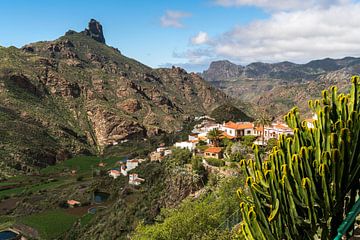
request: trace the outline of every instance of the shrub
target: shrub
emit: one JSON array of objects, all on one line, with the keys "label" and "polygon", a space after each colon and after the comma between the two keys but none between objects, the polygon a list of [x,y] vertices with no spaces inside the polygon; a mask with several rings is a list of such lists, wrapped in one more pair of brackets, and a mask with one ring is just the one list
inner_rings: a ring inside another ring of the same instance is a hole
[{"label": "shrub", "polygon": [[76,180],[78,181],[82,181],[84,178],[85,177],[81,175],[77,177]]},{"label": "shrub", "polygon": [[277,139],[275,138],[271,138],[267,141],[266,150],[266,151],[270,151],[274,148],[273,147],[277,146]]},{"label": "shrub", "polygon": [[224,166],[225,164],[226,163],[222,160],[214,158],[207,158],[206,160],[208,164],[213,166],[220,167]]},{"label": "shrub", "polygon": [[192,154],[188,149],[184,149],[176,148],[172,151],[171,160],[177,165],[183,165],[189,163],[191,159]]},{"label": "shrub", "polygon": [[242,143],[247,146],[252,146],[253,142],[255,141],[257,137],[255,136],[243,136],[241,139]]},{"label": "shrub", "polygon": [[200,175],[203,175],[205,172],[206,171],[202,163],[202,158],[198,156],[193,156],[191,160],[192,168],[194,172]]}]

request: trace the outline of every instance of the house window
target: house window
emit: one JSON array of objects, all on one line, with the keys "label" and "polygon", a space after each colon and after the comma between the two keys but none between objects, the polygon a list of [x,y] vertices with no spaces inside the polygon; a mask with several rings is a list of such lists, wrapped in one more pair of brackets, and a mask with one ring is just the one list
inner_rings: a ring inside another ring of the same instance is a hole
[{"label": "house window", "polygon": [[250,135],[251,134],[251,130],[247,130],[247,134]]}]

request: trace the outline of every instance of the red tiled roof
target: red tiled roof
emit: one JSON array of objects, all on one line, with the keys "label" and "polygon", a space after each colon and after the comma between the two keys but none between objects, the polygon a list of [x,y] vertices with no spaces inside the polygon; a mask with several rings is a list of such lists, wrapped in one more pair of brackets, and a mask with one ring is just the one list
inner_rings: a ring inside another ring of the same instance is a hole
[{"label": "red tiled roof", "polygon": [[127,162],[131,162],[135,163],[136,162],[140,162],[136,159],[130,159],[132,160],[127,160]]},{"label": "red tiled roof", "polygon": [[204,152],[213,153],[218,153],[222,152],[222,148],[220,147],[211,147],[207,148]]},{"label": "red tiled roof", "polygon": [[110,173],[117,174],[121,174],[120,171],[116,170],[110,170]]},{"label": "red tiled roof", "polygon": [[67,200],[67,204],[72,205],[80,204],[80,202],[75,200]]},{"label": "red tiled roof", "polygon": [[223,138],[234,139],[235,137],[227,134],[226,132],[223,132],[221,137],[219,138]]},{"label": "red tiled roof", "polygon": [[273,126],[275,127],[273,128],[276,128],[286,130],[291,130],[291,128],[290,128],[284,124],[277,124]]},{"label": "red tiled roof", "polygon": [[252,128],[254,127],[253,123],[248,122],[240,123],[235,123],[231,121],[230,121],[226,123],[225,122],[225,127],[237,130]]}]

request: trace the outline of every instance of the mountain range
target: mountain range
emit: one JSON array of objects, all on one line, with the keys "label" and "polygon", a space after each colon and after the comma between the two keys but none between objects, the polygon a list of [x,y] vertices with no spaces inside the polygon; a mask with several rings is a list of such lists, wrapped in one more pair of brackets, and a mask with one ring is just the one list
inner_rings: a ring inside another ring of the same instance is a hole
[{"label": "mountain range", "polygon": [[4,177],[20,172],[33,172],[36,168],[52,164],[78,154],[97,154],[107,146],[114,145],[123,140],[134,138],[145,138],[164,133],[174,132],[181,129],[184,123],[196,116],[210,113],[212,109],[228,102],[228,97],[205,81],[200,76],[177,67],[154,69],[124,55],[117,49],[106,45],[102,25],[92,18],[87,29],[80,32],[70,30],[63,36],[53,41],[42,41],[26,45],[20,49],[15,47],[0,47],[0,166],[2,170],[0,174]]},{"label": "mountain range", "polygon": [[350,57],[346,57],[341,59],[334,59],[328,58],[320,60],[314,60],[304,64],[296,64],[291,62],[269,63],[256,62],[244,66],[235,64],[227,60],[218,61],[212,62],[207,70],[199,74],[206,80],[229,95],[233,97],[252,104],[256,108],[271,109],[271,115],[277,118],[281,118],[291,107],[298,106],[303,113],[310,115],[310,113],[306,112],[307,100],[317,97],[323,89],[325,89],[332,85],[337,85],[340,91],[347,91],[349,84],[349,80],[352,75],[358,75],[360,72],[360,58]]}]

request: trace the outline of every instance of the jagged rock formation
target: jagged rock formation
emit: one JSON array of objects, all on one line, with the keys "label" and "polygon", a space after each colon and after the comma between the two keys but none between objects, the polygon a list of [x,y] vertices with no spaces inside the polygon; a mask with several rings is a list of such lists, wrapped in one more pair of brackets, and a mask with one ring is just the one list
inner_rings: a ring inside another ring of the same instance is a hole
[{"label": "jagged rock formation", "polygon": [[[84,32],[69,31],[62,37],[53,41],[46,41],[29,44],[20,49],[12,47],[6,48],[0,47],[0,166],[5,169],[2,173],[14,173],[13,169],[24,171],[31,171],[36,167],[54,163],[64,157],[81,153],[92,152],[124,139],[151,137],[159,133],[172,132],[181,129],[184,123],[196,115],[209,114],[211,110],[228,101],[227,96],[207,83],[196,74],[189,74],[181,68],[161,69],[153,69],[123,55],[116,49],[106,45],[101,26],[96,20],[90,20],[89,29]],[[65,150],[69,154],[63,154]]]},{"label": "jagged rock formation", "polygon": [[243,101],[251,103],[255,106],[260,106],[269,109],[272,114],[276,117],[280,117],[288,111],[292,107],[296,105],[305,113],[308,99],[319,96],[321,90],[333,85],[337,85],[341,91],[346,90],[349,85],[349,80],[352,75],[360,73],[360,58],[348,57],[341,59],[332,59],[328,58],[320,60],[315,60],[305,64],[297,64],[289,62],[283,62],[272,64],[259,62],[250,64],[246,66],[237,65],[226,60],[211,63],[208,69],[200,75],[205,79],[228,94]]},{"label": "jagged rock formation", "polygon": [[91,19],[88,25],[88,29],[85,29],[85,34],[89,36],[95,40],[101,43],[104,43],[105,45],[105,39],[103,34],[102,25],[97,21],[93,19]]}]

